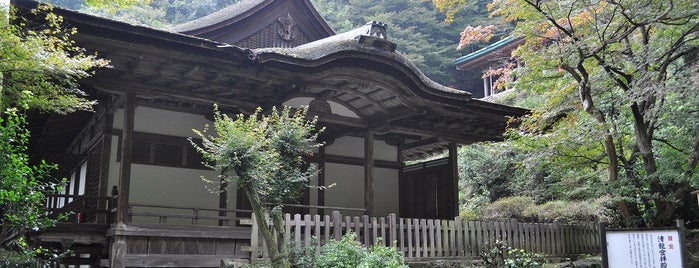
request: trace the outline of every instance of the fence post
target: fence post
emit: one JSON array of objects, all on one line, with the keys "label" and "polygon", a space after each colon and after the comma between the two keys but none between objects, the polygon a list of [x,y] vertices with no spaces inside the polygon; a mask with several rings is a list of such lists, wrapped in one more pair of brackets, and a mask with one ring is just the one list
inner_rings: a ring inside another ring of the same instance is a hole
[{"label": "fence post", "polygon": [[335,240],[339,241],[341,239],[342,235],[341,223],[342,221],[341,215],[339,211],[333,211],[332,213],[333,227],[333,232]]},{"label": "fence post", "polygon": [[379,219],[380,229],[381,227],[380,235],[382,239],[384,247],[385,246],[390,246],[390,240],[388,240],[386,232],[387,232],[386,227],[386,220],[384,217],[380,217]]},{"label": "fence post", "polygon": [[[353,219],[349,216],[344,216],[345,230],[344,234],[346,234],[352,232],[351,224],[352,220]],[[357,241],[360,241],[358,236]]]},{"label": "fence post", "polygon": [[253,259],[258,258],[258,249],[259,245],[258,236],[258,223],[256,218],[253,214],[251,218],[252,223],[251,232],[251,258]]},{"label": "fence post", "polygon": [[[294,214],[294,222],[293,220],[294,228],[294,242],[297,246],[301,244],[301,215],[299,214]],[[287,233],[287,237],[291,237],[290,234]]]},{"label": "fence post", "polygon": [[685,225],[684,220],[680,219],[676,219],[676,225],[678,229],[680,245],[684,251],[681,255],[682,261],[682,266],[684,267],[688,267],[688,261],[687,256],[689,253],[689,249],[688,251],[685,230]]},{"label": "fence post", "polygon": [[404,226],[405,220],[406,219],[400,218],[398,220],[398,233],[399,239],[400,249],[404,257],[408,257],[408,253],[406,251],[407,244],[405,238],[405,224]]},{"label": "fence post", "polygon": [[388,241],[390,245],[393,245],[394,241],[397,241],[396,232],[396,214],[394,213],[390,213],[388,217],[389,231],[388,237],[389,241]]},{"label": "fence post", "polygon": [[437,257],[441,257],[444,256],[442,249],[443,249],[442,238],[443,235],[441,226],[442,222],[441,220],[437,219],[438,220],[434,220],[436,240],[435,242],[436,244]]},{"label": "fence post", "polygon": [[420,240],[420,223],[419,219],[413,219],[414,234],[415,246],[415,257],[421,257],[421,250],[422,244]]},{"label": "fence post", "polygon": [[555,244],[554,248],[555,250],[555,254],[560,256],[563,255],[562,252],[562,242],[563,238],[562,237],[561,226],[560,222],[556,221],[554,221],[554,232],[556,237],[555,238]]},{"label": "fence post", "polygon": [[606,233],[605,235],[606,229],[606,223],[602,222],[600,222],[598,227],[600,239],[601,248],[602,262],[602,267],[604,268],[608,268],[608,254],[606,244]]},{"label": "fence post", "polygon": [[464,248],[464,244],[462,228],[462,221],[461,217],[457,216],[454,220],[455,225],[456,229],[456,241],[457,255],[455,256],[463,256]]},{"label": "fence post", "polygon": [[311,244],[311,236],[312,226],[311,215],[309,214],[305,214],[304,217],[304,245],[307,249]]},{"label": "fence post", "polygon": [[430,256],[430,257],[434,257],[436,256],[436,252],[435,235],[436,235],[434,223],[434,219],[427,220],[428,235],[430,251],[429,250]]},{"label": "fence post", "polygon": [[365,246],[369,246],[370,244],[370,237],[369,220],[369,216],[367,215],[363,215],[362,217],[362,221],[363,227],[362,225],[363,232],[362,230],[363,239],[359,242],[362,242]]},{"label": "fence post", "polygon": [[415,256],[413,254],[413,244],[412,227],[412,223],[411,219],[405,219],[406,223],[406,230],[407,244],[408,252],[407,257],[411,258],[411,257]]},{"label": "fence post", "polygon": [[324,243],[329,241],[331,236],[329,235],[331,234],[330,230],[332,225],[331,223],[331,219],[329,215],[324,215],[323,218],[323,226],[324,224],[323,237],[322,242]]},{"label": "fence post", "polygon": [[452,220],[448,222],[449,242],[449,246],[451,254],[450,256],[457,256],[456,247],[457,246],[455,240],[456,242],[455,229],[455,222],[456,221]]},{"label": "fence post", "polygon": [[314,216],[314,233],[317,240],[315,245],[316,249],[315,251],[317,256],[320,252],[320,246],[322,242],[321,225],[321,216],[317,214],[315,215]]},{"label": "fence post", "polygon": [[376,245],[377,243],[378,230],[379,226],[376,217],[371,217],[371,221],[372,235],[371,240],[370,238],[371,245]]}]

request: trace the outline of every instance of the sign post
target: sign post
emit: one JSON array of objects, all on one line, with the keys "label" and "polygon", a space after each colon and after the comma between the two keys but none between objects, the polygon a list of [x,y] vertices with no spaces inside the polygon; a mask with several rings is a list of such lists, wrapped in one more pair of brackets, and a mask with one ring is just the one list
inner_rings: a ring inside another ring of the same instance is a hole
[{"label": "sign post", "polygon": [[607,229],[604,223],[600,223],[600,234],[602,261],[603,267],[607,268],[620,267],[634,267],[681,268],[686,267],[685,250],[683,228],[683,222],[678,219],[678,227],[637,229]]}]

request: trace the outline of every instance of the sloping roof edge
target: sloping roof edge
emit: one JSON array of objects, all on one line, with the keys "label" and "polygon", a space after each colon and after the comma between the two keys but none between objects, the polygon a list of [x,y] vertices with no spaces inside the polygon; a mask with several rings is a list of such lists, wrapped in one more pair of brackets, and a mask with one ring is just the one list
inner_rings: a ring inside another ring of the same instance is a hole
[{"label": "sloping roof edge", "polygon": [[491,53],[501,49],[506,49],[510,47],[519,45],[524,39],[520,37],[508,36],[494,43],[476,51],[468,54],[464,56],[458,58],[453,61],[453,64],[456,65],[458,70],[466,69],[465,65],[477,61]]},{"label": "sloping roof edge", "polygon": [[[174,26],[169,30],[191,35],[197,35],[203,32],[207,32],[210,30],[220,28],[224,26],[232,24],[254,15],[260,10],[270,5],[276,1],[286,1],[284,0],[244,0],[203,17],[184,23]],[[291,3],[299,4],[313,15],[314,19],[322,28],[328,36],[336,34],[335,32],[327,23],[318,12],[309,0],[292,0]]]}]

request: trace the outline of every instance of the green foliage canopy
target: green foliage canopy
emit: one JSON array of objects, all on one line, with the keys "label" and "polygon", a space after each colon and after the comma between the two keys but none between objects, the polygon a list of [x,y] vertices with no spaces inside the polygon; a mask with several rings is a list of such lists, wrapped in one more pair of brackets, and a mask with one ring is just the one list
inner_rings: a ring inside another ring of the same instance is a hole
[{"label": "green foliage canopy", "polygon": [[[106,66],[108,62],[87,54],[70,39],[77,30],[62,28],[62,18],[51,12],[51,7],[42,5],[25,16],[19,17],[14,10],[0,9],[0,153],[0,222],[0,241],[5,248],[24,251],[27,245],[22,239],[24,232],[31,230],[38,230],[53,224],[53,220],[47,218],[44,209],[45,193],[55,191],[62,180],[49,177],[49,171],[55,167],[43,162],[37,165],[30,165],[27,149],[29,134],[25,113],[30,109],[47,112],[66,113],[78,110],[90,110],[93,104],[79,87],[77,81],[90,75],[94,68]],[[30,22],[23,18],[34,17]],[[38,251],[28,251],[24,253],[35,253]]]},{"label": "green foliage canopy", "polygon": [[31,13],[39,18],[30,22],[18,17],[12,16],[5,11],[0,11],[0,19],[6,22],[10,20],[19,22],[14,24],[1,23],[0,28],[0,71],[4,79],[0,91],[0,110],[15,107],[22,110],[35,109],[47,112],[66,113],[78,110],[90,110],[94,102],[86,98],[86,94],[80,89],[77,81],[92,74],[93,69],[107,66],[108,62],[100,59],[95,55],[88,55],[69,38],[77,32],[75,28],[66,29],[62,28],[63,18],[51,12],[51,6],[40,6]]},{"label": "green foliage canopy", "polygon": [[309,120],[305,118],[306,110],[300,109],[293,111],[288,106],[279,111],[274,107],[269,115],[263,116],[261,109],[248,116],[240,114],[232,118],[215,110],[214,133],[207,134],[209,130],[207,125],[202,131],[194,130],[195,134],[202,138],[202,145],[192,142],[198,152],[202,153],[210,168],[221,172],[221,178],[227,182],[234,183],[239,187],[248,188],[258,194],[262,203],[271,203],[275,204],[294,201],[315,171],[306,164],[302,156],[313,155],[313,149],[321,145],[316,142],[318,132],[315,128],[316,119]]}]

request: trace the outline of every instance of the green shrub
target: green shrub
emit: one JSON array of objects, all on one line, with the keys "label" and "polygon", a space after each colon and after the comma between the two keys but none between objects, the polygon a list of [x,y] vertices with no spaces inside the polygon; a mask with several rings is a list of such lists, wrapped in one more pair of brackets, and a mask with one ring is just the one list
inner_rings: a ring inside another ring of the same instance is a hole
[{"label": "green shrub", "polygon": [[354,268],[359,266],[368,253],[366,249],[356,240],[356,233],[349,233],[344,235],[341,240],[329,240],[322,248],[322,253],[316,258],[315,265],[316,268],[330,268],[334,267],[343,268]]},{"label": "green shrub", "polygon": [[533,253],[529,253],[522,249],[512,248],[508,247],[507,256],[504,260],[505,267],[510,268],[526,268],[541,267],[542,265],[541,259],[543,258],[541,255]]},{"label": "green shrub", "polygon": [[486,247],[487,249],[481,252],[480,256],[487,268],[526,268],[541,267],[543,257],[538,254],[529,253],[522,249],[518,249],[510,247],[503,241],[497,241],[491,245],[490,243],[486,243]]},{"label": "green shrub", "polygon": [[353,268],[357,267],[366,268],[407,268],[401,253],[397,251],[395,247],[388,247],[381,245],[381,240],[377,241],[378,244],[368,249],[358,242],[356,234],[351,232],[343,236],[341,240],[332,240],[326,243],[322,248],[322,253],[315,258],[313,265],[299,266],[294,267],[305,267],[328,268],[334,267],[345,268]]},{"label": "green shrub", "polygon": [[302,267],[304,268],[309,267],[313,267],[318,254],[316,254],[316,246],[319,242],[314,237],[309,246],[305,246],[297,244],[292,241],[288,242],[288,249],[289,259],[291,267]]},{"label": "green shrub", "polygon": [[366,268],[406,268],[408,267],[405,263],[404,259],[401,253],[397,251],[395,245],[391,247],[384,246],[381,239],[379,238],[376,245],[372,246],[372,247],[369,253],[362,262],[359,267]]},{"label": "green shrub", "polygon": [[481,217],[478,212],[474,209],[466,209],[460,211],[459,215],[463,220],[467,220],[471,221],[475,220],[479,220]]},{"label": "green shrub", "polygon": [[484,219],[493,220],[498,220],[516,218],[514,219],[525,220],[529,217],[523,213],[530,210],[536,206],[533,198],[526,196],[514,196],[512,197],[502,198],[492,203],[482,210],[482,215]]},{"label": "green shrub", "polygon": [[539,222],[551,222],[556,221],[564,223],[583,223],[593,221],[598,221],[604,218],[605,209],[601,202],[597,200],[571,201],[556,200],[539,205],[530,207],[528,210],[524,212],[527,218],[533,219]]},{"label": "green shrub", "polygon": [[[500,199],[488,205],[481,209],[481,218],[485,220],[500,220],[515,219],[528,222],[550,222],[557,221],[563,223],[586,223],[592,221],[608,220],[607,215],[609,213],[604,204],[609,199],[604,197],[591,200],[574,201],[556,200],[537,205],[532,197],[524,196],[515,196]],[[468,216],[469,221],[474,214],[468,211],[462,211],[463,216]]]},{"label": "green shrub", "polygon": [[556,201],[552,201],[536,206],[532,206],[527,209],[524,213],[528,218],[534,219],[537,221],[542,222],[565,221],[571,212],[567,211],[570,204],[567,201],[557,200]]}]

